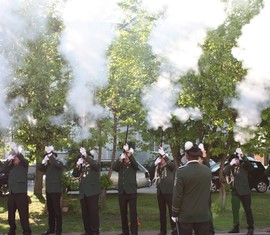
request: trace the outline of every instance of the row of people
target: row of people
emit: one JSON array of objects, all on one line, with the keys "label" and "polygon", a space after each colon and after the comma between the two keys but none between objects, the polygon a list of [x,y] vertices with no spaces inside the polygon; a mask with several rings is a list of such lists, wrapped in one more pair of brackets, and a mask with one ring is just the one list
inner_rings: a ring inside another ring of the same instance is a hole
[{"label": "row of people", "polygon": [[[191,235],[193,231],[198,235],[215,234],[211,217],[211,196],[210,192],[211,180],[211,173],[207,160],[206,153],[202,144],[198,145],[188,141],[185,145],[185,156],[187,161],[185,165],[178,168],[176,173],[174,165],[166,155],[162,147],[159,148],[159,154],[150,169],[155,175],[153,182],[156,184],[160,223],[160,235],[167,235],[167,217],[166,206],[168,209],[172,235],[180,234]],[[80,151],[80,156],[73,171],[73,176],[80,178],[79,194],[84,228],[84,235],[98,235],[100,225],[98,204],[100,191],[99,171],[100,167],[92,151],[88,152],[82,147]],[[113,170],[118,172],[119,176],[118,185],[119,204],[122,227],[122,235],[138,235],[137,212],[137,197],[136,174],[139,166],[133,155],[134,151],[126,143],[123,147],[123,152],[113,165]],[[17,146],[13,146],[12,151],[5,164],[5,169],[9,171],[9,183],[8,214],[9,230],[8,235],[16,235],[15,213],[18,209],[24,235],[32,234],[29,224],[29,213],[27,191],[27,171],[28,163]],[[60,202],[61,194],[61,178],[64,167],[62,162],[57,159],[57,155],[54,151],[53,146],[46,146],[42,162],[38,169],[46,173],[46,198],[48,214],[48,229],[43,235],[53,234],[60,235],[62,231],[62,214]],[[253,235],[254,224],[251,206],[251,198],[247,178],[247,173],[251,166],[243,154],[235,153],[223,172],[231,177],[232,193],[232,207],[234,228],[229,232],[234,233],[239,233],[239,210],[241,201],[246,213],[248,226],[248,235]],[[128,221],[128,207],[130,215],[130,227]]]}]

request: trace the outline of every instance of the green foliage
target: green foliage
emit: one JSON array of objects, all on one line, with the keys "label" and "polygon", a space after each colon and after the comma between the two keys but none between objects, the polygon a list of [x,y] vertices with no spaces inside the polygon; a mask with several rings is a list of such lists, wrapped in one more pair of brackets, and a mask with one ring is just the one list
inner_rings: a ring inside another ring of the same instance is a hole
[{"label": "green foliage", "polygon": [[79,187],[79,182],[78,180],[74,180],[74,177],[66,172],[62,175],[62,187],[63,193],[65,193],[69,190],[67,189],[78,189]]},{"label": "green foliage", "polygon": [[110,188],[113,184],[113,182],[108,175],[109,174],[104,174],[104,173],[100,175],[100,181],[101,187],[102,189],[106,189]]}]

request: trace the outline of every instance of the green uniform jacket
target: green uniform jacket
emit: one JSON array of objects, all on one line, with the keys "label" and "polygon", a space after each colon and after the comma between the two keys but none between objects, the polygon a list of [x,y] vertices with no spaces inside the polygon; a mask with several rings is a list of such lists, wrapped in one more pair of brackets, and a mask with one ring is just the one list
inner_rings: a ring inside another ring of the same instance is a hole
[{"label": "green uniform jacket", "polygon": [[[174,163],[167,157],[163,158],[165,159],[166,164],[165,166],[161,168],[161,171],[159,177],[160,177],[158,181],[157,179],[156,185],[157,191],[158,196],[160,193],[165,194],[171,194],[173,193],[174,181]],[[156,169],[155,163],[153,161],[153,163],[150,167],[149,172],[154,173]]]},{"label": "green uniform jacket", "polygon": [[137,192],[136,173],[137,170],[139,170],[137,162],[134,157],[135,156],[131,156],[130,159],[130,164],[128,165],[123,164],[122,161],[121,162],[118,158],[114,163],[112,169],[117,172],[118,172],[118,190],[119,194],[123,194],[124,192],[128,194],[138,193]]},{"label": "green uniform jacket", "polygon": [[[243,162],[241,162],[239,172],[237,175],[234,175],[234,180],[232,184],[231,183],[231,188],[232,192],[236,193],[241,196],[242,195],[246,195],[250,194],[250,189],[248,179],[248,170],[249,172],[252,168],[252,164],[245,158],[243,158]],[[234,167],[229,164],[225,167],[224,172],[224,173],[226,176],[230,176],[231,172],[231,169],[232,171]]]},{"label": "green uniform jacket", "polygon": [[270,164],[267,168],[267,170],[266,168],[264,174],[268,177],[270,177]]},{"label": "green uniform jacket", "polygon": [[20,161],[18,165],[13,165],[12,161],[6,160],[3,167],[3,171],[9,169],[9,174],[8,183],[9,190],[10,194],[11,192],[15,194],[20,193],[27,193],[28,181],[27,175],[28,173],[28,162],[21,153],[16,155],[20,160]]},{"label": "green uniform jacket", "polygon": [[43,164],[40,164],[39,166],[39,170],[45,173],[46,177],[46,183],[45,181],[46,187],[46,192],[49,193],[61,193],[62,191],[62,176],[64,167],[62,162],[57,159],[52,155],[49,157],[50,163],[49,161],[47,165]]},{"label": "green uniform jacket", "polygon": [[173,195],[172,212],[172,217],[178,217],[179,222],[188,223],[197,223],[206,222],[210,220],[209,213],[209,203],[211,180],[211,172],[209,168],[205,165],[201,165],[197,162],[190,161],[185,165],[178,168],[175,179]]},{"label": "green uniform jacket", "polygon": [[80,181],[79,190],[80,199],[82,199],[85,197],[89,197],[100,194],[101,192],[100,181],[100,177],[99,173],[100,167],[98,163],[92,157],[88,156],[84,158],[88,163],[90,165],[85,168],[85,172],[82,171],[82,168],[78,169],[79,168],[74,168],[73,172],[73,176],[76,177],[80,177]]}]

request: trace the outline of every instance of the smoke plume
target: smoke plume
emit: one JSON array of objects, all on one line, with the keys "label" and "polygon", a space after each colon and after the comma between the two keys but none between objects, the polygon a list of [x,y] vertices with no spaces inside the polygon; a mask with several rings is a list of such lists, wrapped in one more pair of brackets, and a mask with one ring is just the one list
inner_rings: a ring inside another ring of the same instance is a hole
[{"label": "smoke plume", "polygon": [[43,31],[46,26],[47,21],[45,16],[50,5],[49,3],[43,0],[8,0],[10,1],[0,0],[1,9],[0,10],[1,19],[0,24],[0,88],[2,92],[0,94],[0,128],[6,128],[10,126],[12,122],[11,113],[12,105],[7,103],[6,98],[10,85],[20,85],[14,81],[14,71],[22,65],[22,59],[27,55],[28,51],[27,43],[36,39]]},{"label": "smoke plume", "polygon": [[[161,75],[158,79],[157,83],[152,85],[146,89],[143,103],[148,111],[148,115],[147,119],[150,126],[154,128],[161,126],[166,128],[170,126],[170,120],[172,115],[176,115],[180,121],[184,122],[190,118],[201,118],[200,110],[191,108],[186,109],[180,107],[178,110],[175,105],[176,99],[181,91],[180,85],[175,85],[180,76],[184,74],[191,69],[197,72],[197,63],[202,51],[199,44],[203,42],[208,30],[215,28],[224,21],[225,17],[224,7],[221,2],[214,0],[200,1],[196,0],[184,1],[170,0],[158,1],[147,1],[144,6],[151,12],[164,8],[165,12],[164,18],[159,21],[154,29],[150,40],[153,50],[158,56],[162,64],[160,70]],[[164,73],[171,75],[167,76],[163,76]],[[159,96],[158,100],[156,97],[157,93]],[[163,86],[159,84],[167,84]]]},{"label": "smoke plume", "polygon": [[238,93],[238,98],[232,100],[232,105],[238,112],[238,117],[234,128],[235,136],[235,140],[243,144],[247,142],[254,137],[254,133],[261,121],[261,111],[269,106],[270,96],[270,68],[269,64],[270,58],[270,34],[266,29],[270,20],[270,2],[265,0],[265,5],[261,12],[250,21],[250,24],[244,26],[242,30],[242,34],[237,43],[238,47],[232,49],[232,53],[235,58],[243,62],[243,66],[248,70],[248,72],[244,80],[237,84],[236,89]]},{"label": "smoke plume", "polygon": [[62,14],[65,29],[63,31],[61,37],[61,43],[59,47],[59,51],[67,59],[72,71],[73,78],[68,95],[68,104],[74,110],[76,114],[82,117],[82,128],[84,128],[83,123],[88,124],[90,119],[92,121],[99,119],[104,114],[104,110],[100,105],[95,102],[95,92],[107,84],[107,69],[106,52],[115,35],[115,23],[119,14],[117,6],[117,2],[112,0],[108,1],[104,0],[95,1],[83,0],[71,0],[66,2]]}]

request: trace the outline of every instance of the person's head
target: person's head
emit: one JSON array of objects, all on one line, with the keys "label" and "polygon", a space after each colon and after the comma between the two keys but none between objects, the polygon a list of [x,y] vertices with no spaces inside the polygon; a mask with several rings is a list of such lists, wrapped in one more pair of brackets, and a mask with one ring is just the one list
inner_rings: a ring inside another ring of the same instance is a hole
[{"label": "person's head", "polygon": [[15,155],[13,160],[13,164],[16,165],[18,165],[20,163],[20,159]]},{"label": "person's head", "polygon": [[185,149],[186,157],[188,161],[193,160],[198,160],[200,155],[201,157],[202,155],[202,153],[200,149],[197,144],[193,144],[192,142],[188,141],[185,144]]}]

